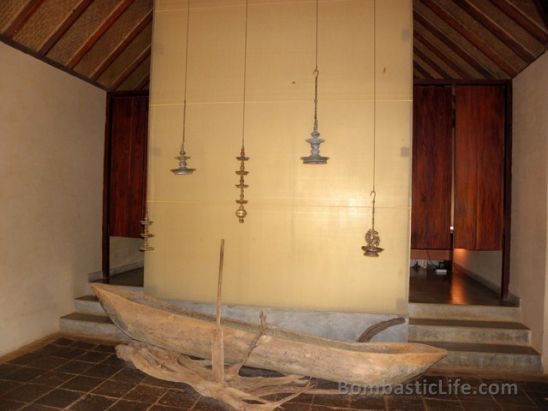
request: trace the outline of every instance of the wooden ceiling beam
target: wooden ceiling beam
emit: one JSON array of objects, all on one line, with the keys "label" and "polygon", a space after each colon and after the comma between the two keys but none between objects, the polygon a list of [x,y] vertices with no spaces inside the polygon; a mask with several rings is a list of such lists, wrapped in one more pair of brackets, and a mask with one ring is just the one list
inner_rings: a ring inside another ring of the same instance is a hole
[{"label": "wooden ceiling beam", "polygon": [[485,42],[478,36],[470,31],[441,7],[432,0],[419,0],[434,13],[446,24],[462,36],[496,65],[507,75],[512,78],[516,74],[516,70],[514,69]]},{"label": "wooden ceiling beam", "polygon": [[148,73],[138,85],[137,88],[139,90],[146,90],[149,86],[150,80],[150,76]]},{"label": "wooden ceiling beam", "polygon": [[508,0],[489,0],[492,4],[498,8],[533,37],[542,44],[546,44],[548,40],[548,32],[540,26],[532,19],[511,2]]},{"label": "wooden ceiling beam", "polygon": [[122,0],[112,11],[107,17],[97,28],[78,50],[73,54],[66,64],[66,66],[72,69],[78,64],[85,55],[96,43],[102,36],[116,21],[127,9],[135,0]]},{"label": "wooden ceiling beam", "polygon": [[544,23],[545,27],[547,27],[548,25],[548,6],[545,1],[546,0],[533,0],[534,4]]},{"label": "wooden ceiling beam", "polygon": [[28,20],[36,11],[42,4],[46,0],[29,0],[21,9],[19,12],[8,26],[2,35],[8,38],[13,38],[22,28]]},{"label": "wooden ceiling beam", "polygon": [[136,59],[120,74],[109,88],[109,89],[114,90],[118,89],[123,83],[138,67],[144,60],[150,56],[151,52],[151,46],[149,45],[146,49],[142,51]]},{"label": "wooden ceiling beam", "polygon": [[442,78],[446,79],[450,79],[453,77],[452,76],[448,74],[446,70],[445,70],[439,65],[435,62],[429,57],[416,47],[413,47],[413,51],[416,56],[417,56],[436,71],[436,72],[440,74]]},{"label": "wooden ceiling beam", "polygon": [[45,56],[78,19],[93,2],[95,0],[81,0],[79,4],[74,8],[71,13],[67,15],[67,16],[50,37],[46,39],[38,51],[38,55]]},{"label": "wooden ceiling beam", "polygon": [[493,79],[494,76],[463,48],[448,37],[425,18],[416,12],[413,13],[415,22],[419,22],[422,26],[443,43],[453,52],[460,57],[486,79]]},{"label": "wooden ceiling beam", "polygon": [[427,79],[429,79],[434,78],[416,61],[414,61],[413,66],[415,70],[421,74],[421,76]]},{"label": "wooden ceiling beam", "polygon": [[153,15],[153,11],[151,9],[138,23],[131,31],[111,52],[100,64],[91,74],[91,79],[97,80],[105,71],[120,55],[129,45],[148,25],[152,20]]},{"label": "wooden ceiling beam", "polygon": [[449,56],[444,55],[440,50],[433,45],[425,38],[419,33],[415,31],[414,35],[415,41],[417,41],[429,50],[433,54],[443,61],[454,71],[463,79],[467,79],[471,77],[469,73],[465,71],[462,67],[455,63],[455,61]]},{"label": "wooden ceiling beam", "polygon": [[535,60],[536,56],[528,50],[512,35],[487,15],[480,9],[468,0],[460,0],[454,4],[467,12],[471,16],[479,22],[502,42],[514,53],[527,63]]}]

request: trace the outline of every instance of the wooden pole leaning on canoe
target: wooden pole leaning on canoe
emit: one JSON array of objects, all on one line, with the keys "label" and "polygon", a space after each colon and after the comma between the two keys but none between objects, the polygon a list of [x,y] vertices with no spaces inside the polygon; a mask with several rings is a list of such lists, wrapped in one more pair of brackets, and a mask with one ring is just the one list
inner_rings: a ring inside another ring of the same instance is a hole
[{"label": "wooden pole leaning on canoe", "polygon": [[212,368],[213,378],[216,382],[221,383],[224,381],[224,343],[223,330],[221,325],[222,305],[222,293],[223,273],[225,240],[221,239],[220,249],[219,266],[217,291],[216,304],[216,328],[212,346]]}]

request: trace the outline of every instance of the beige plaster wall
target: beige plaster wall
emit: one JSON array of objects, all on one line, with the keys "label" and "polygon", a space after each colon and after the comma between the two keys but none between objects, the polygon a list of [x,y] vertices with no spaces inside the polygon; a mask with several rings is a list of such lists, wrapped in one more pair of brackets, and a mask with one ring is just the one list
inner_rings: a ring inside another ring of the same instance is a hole
[{"label": "beige plaster wall", "polygon": [[473,274],[475,274],[474,278],[478,279],[491,288],[496,290],[500,290],[502,273],[502,251],[475,251],[463,249],[455,249],[453,256],[455,265],[456,264]]},{"label": "beige plaster wall", "polygon": [[548,170],[548,53],[543,56],[517,76],[513,81],[513,169],[511,263],[510,291],[522,298],[523,321],[532,329],[532,344],[538,350],[543,352],[544,369],[548,371],[548,339],[546,334],[548,327],[548,281],[547,260]]},{"label": "beige plaster wall", "polygon": [[412,4],[410,0],[377,0],[377,224],[385,250],[380,258],[365,258],[361,250],[371,217],[370,198],[373,152],[373,0],[320,0],[319,64],[320,68],[320,132],[327,140],[321,151],[331,159],[323,166],[303,165],[299,158],[310,151],[306,142],[312,128],[315,2],[310,0],[250,0],[249,12],[246,147],[249,156],[247,184],[248,218],[240,225],[234,215],[236,209],[238,156],[241,136],[244,11],[243,0],[209,0],[192,3],[188,86],[187,151],[197,172],[190,176],[174,176],[169,170],[175,167],[181,137],[184,84],[186,1],[155,1],[151,88],[148,202],[155,236],[150,242],[156,249],[145,256],[145,291],[158,296],[208,302],[215,298],[219,240],[226,238],[224,302],[310,309],[402,313],[407,311],[410,203],[410,169],[412,106]]},{"label": "beige plaster wall", "polygon": [[130,265],[136,267],[144,264],[144,254],[139,249],[143,244],[143,240],[140,238],[118,237],[110,236],[110,264],[111,272],[120,272],[127,268],[131,269]]},{"label": "beige plaster wall", "polygon": [[1,217],[0,230],[0,356],[58,330],[59,317],[73,310],[73,297],[83,293],[88,273],[100,270],[102,172],[105,111],[105,92],[5,45],[0,43],[0,176],[1,183],[0,196]]}]

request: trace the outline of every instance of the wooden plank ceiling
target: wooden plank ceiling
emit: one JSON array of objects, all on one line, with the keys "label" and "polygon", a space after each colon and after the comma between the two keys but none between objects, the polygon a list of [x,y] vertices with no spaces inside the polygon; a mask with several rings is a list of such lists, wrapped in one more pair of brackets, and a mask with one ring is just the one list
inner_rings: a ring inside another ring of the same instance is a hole
[{"label": "wooden plank ceiling", "polygon": [[152,26],[152,0],[0,0],[0,40],[88,81],[106,90],[135,90],[148,89]]},{"label": "wooden plank ceiling", "polygon": [[414,0],[414,80],[498,80],[511,79],[544,53],[548,39],[546,16],[547,0]]},{"label": "wooden plank ceiling", "polygon": [[[0,40],[107,90],[135,90],[148,89],[152,30],[152,0],[0,0]],[[513,78],[545,51],[548,38],[545,0],[414,0],[414,76],[416,80],[500,80]]]}]

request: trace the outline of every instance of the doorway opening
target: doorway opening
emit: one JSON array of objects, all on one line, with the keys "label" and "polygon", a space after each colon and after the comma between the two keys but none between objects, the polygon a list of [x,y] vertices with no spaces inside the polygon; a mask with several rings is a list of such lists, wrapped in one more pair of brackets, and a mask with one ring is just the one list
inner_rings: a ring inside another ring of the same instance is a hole
[{"label": "doorway opening", "polygon": [[148,92],[112,92],[107,94],[107,120],[105,136],[104,179],[103,201],[102,282],[120,285],[142,287],[144,283],[144,255],[141,249],[143,244],[141,221],[145,218],[146,210],[147,141],[148,137]]},{"label": "doorway opening", "polygon": [[409,301],[416,303],[483,305],[513,305],[518,303],[509,292],[510,201],[511,187],[511,83],[507,81],[473,82],[415,81],[414,97],[412,212],[410,278]]}]

